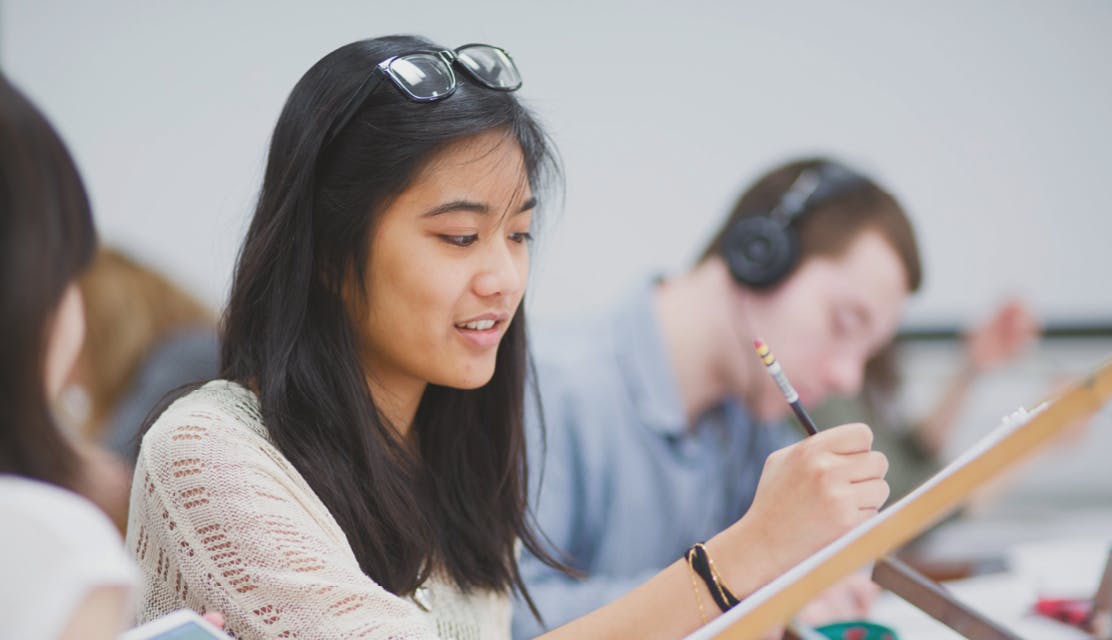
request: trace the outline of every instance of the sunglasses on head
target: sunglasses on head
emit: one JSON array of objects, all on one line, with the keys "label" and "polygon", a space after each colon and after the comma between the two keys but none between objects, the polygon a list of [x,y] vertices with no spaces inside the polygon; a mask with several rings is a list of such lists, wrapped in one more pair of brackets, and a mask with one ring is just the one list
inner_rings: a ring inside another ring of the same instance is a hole
[{"label": "sunglasses on head", "polygon": [[344,106],[339,117],[326,135],[325,144],[335,138],[347,125],[365,101],[386,78],[408,99],[417,102],[432,102],[445,99],[459,87],[452,65],[458,65],[475,81],[490,89],[500,91],[514,91],[522,85],[520,73],[509,54],[501,48],[484,44],[467,44],[453,50],[419,51],[388,58],[375,66]]}]

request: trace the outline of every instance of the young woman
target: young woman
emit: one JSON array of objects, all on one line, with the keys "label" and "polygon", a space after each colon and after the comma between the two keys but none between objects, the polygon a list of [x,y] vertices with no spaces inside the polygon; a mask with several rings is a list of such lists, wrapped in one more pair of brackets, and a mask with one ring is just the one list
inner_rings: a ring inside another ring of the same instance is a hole
[{"label": "young woman", "polygon": [[114,638],[125,626],[136,573],[110,520],[91,503],[74,493],[84,491],[82,459],[51,418],[50,403],[57,395],[80,350],[84,329],[81,300],[75,280],[92,258],[96,239],[87,198],[70,156],[54,130],[33,106],[0,74],[0,333],[0,407],[0,532],[0,638]]},{"label": "young woman", "polygon": [[[175,401],[152,425],[141,446],[132,493],[128,540],[144,572],[141,618],[183,605],[221,609],[236,637],[499,638],[509,635],[509,593],[523,588],[517,565],[518,544],[549,560],[526,518],[527,471],[522,421],[527,363],[523,299],[534,211],[554,163],[544,133],[513,93],[522,81],[506,52],[483,44],[446,49],[419,38],[396,36],[351,43],[322,58],[295,86],[276,125],[258,205],[240,255],[224,325],[222,377]],[[868,427],[852,425],[832,430],[770,458],[763,486],[748,516],[706,543],[727,585],[746,594],[871,513],[886,497],[883,457],[870,452]],[[713,602],[681,559],[624,599],[554,632],[572,637],[678,637],[712,616]]]}]

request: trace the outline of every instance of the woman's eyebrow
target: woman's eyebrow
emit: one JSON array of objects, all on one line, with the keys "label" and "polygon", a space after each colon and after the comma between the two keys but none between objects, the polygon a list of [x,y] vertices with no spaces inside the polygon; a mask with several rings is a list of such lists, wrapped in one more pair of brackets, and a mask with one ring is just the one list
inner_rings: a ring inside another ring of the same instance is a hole
[{"label": "woman's eyebrow", "polygon": [[[455,200],[437,206],[423,213],[421,217],[428,218],[451,212],[461,211],[482,214],[489,214],[492,208],[483,203],[465,200]],[[537,199],[535,196],[529,198],[519,209],[516,213],[523,213],[534,209],[537,205]]]},{"label": "woman's eyebrow", "polygon": [[490,208],[485,204],[471,201],[461,200],[455,200],[437,206],[425,212],[421,217],[433,217],[447,213],[457,211],[464,211],[482,214],[486,214],[490,212]]},{"label": "woman's eyebrow", "polygon": [[536,208],[538,204],[538,200],[536,196],[532,196],[524,203],[517,213],[523,213],[531,210]]}]

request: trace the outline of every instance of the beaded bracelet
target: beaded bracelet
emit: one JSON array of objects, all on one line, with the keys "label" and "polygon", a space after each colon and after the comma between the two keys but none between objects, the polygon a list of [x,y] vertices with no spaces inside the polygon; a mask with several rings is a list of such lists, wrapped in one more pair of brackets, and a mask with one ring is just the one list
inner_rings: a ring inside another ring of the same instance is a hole
[{"label": "beaded bracelet", "polygon": [[689,565],[704,582],[714,601],[721,611],[726,612],[741,601],[728,588],[721,579],[716,570],[708,552],[702,543],[696,543],[687,550],[685,557]]}]

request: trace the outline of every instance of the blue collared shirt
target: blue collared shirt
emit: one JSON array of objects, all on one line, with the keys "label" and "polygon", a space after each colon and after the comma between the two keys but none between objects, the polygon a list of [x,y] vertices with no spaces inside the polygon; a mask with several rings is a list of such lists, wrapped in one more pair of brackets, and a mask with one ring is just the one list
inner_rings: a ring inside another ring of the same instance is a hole
[{"label": "blue collared shirt", "polygon": [[[653,286],[640,287],[608,314],[579,326],[537,334],[533,347],[546,431],[546,450],[542,444],[535,403],[527,401],[532,507],[541,530],[587,579],[579,580],[547,567],[526,551],[521,560],[522,575],[549,628],[553,628],[602,606],[634,588],[682,556],[691,544],[708,539],[737,520],[749,508],[767,454],[799,438],[785,425],[757,426],[740,400],[728,399],[704,413],[693,426],[688,424],[653,305]],[[514,606],[514,638],[534,637],[543,630],[520,599]]]}]

